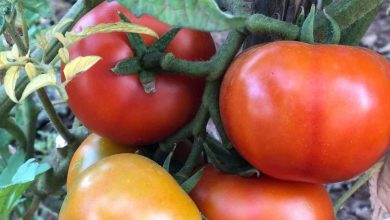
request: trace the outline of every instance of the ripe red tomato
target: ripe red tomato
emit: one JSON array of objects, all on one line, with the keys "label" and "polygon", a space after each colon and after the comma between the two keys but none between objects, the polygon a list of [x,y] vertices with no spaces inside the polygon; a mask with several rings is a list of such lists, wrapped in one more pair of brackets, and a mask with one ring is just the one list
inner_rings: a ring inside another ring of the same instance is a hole
[{"label": "ripe red tomato", "polygon": [[331,199],[326,191],[322,186],[318,184],[294,182],[284,181],[261,176],[260,178],[254,177],[248,178],[220,173],[211,166],[207,166],[200,181],[193,190],[190,195],[208,220],[252,220],[256,219],[277,220],[334,220],[334,214]]},{"label": "ripe red tomato", "polygon": [[82,142],[74,154],[70,163],[68,171],[67,180],[67,190],[69,190],[75,179],[85,170],[89,167],[94,164],[101,159],[111,155],[122,153],[133,153],[138,149],[135,147],[116,143],[106,138],[101,137],[95,134],[91,134]]},{"label": "ripe red tomato", "polygon": [[177,183],[164,169],[154,162],[147,158],[136,154],[117,154],[105,158],[93,165],[82,173],[75,181],[65,200],[61,209],[59,219],[64,220],[112,220],[116,219],[141,220],[152,220],[156,219],[160,220],[171,219],[201,220],[201,216],[199,210],[191,199],[182,189]]},{"label": "ripe red tomato", "polygon": [[341,181],[351,178],[366,170],[378,160],[385,152],[389,143],[390,127],[390,64],[382,57],[367,49],[336,45],[311,45],[299,42],[275,42],[264,46],[252,48],[244,52],[236,58],[229,68],[221,88],[220,104],[223,123],[227,133],[233,144],[243,157],[257,168],[269,175],[281,179],[322,183]]},{"label": "ripe red tomato", "polygon": [[[175,74],[161,74],[156,77],[156,93],[150,94],[145,93],[137,75],[118,75],[111,72],[116,63],[125,58],[133,55],[132,49],[125,33],[112,33],[108,34],[98,34],[91,36],[76,43],[69,48],[71,59],[80,56],[97,55],[103,58],[90,69],[72,80],[66,87],[69,98],[69,106],[84,125],[95,133],[121,143],[136,144],[147,144],[159,141],[175,132],[191,119],[199,107],[204,86],[204,80]],[[77,32],[89,26],[104,23],[112,23],[120,21],[117,11],[123,12],[132,22],[151,28],[160,36],[172,28],[150,16],[145,15],[137,18],[126,9],[115,2],[104,2],[91,11],[79,20],[74,29]],[[173,53],[176,57],[187,60],[208,60],[215,52],[215,46],[210,34],[194,30],[182,29],[170,44],[167,51]],[[141,36],[148,46],[157,40],[150,36]]]}]

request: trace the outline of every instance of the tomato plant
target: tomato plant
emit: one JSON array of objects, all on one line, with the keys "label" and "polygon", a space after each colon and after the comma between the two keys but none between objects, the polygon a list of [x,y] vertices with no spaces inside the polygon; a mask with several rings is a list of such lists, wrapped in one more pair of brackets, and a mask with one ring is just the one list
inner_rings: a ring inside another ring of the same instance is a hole
[{"label": "tomato plant", "polygon": [[105,158],[93,165],[82,173],[75,181],[69,192],[61,209],[59,219],[65,220],[72,219],[76,220],[109,219],[144,219],[176,219],[201,220],[200,213],[195,204],[170,175],[161,167],[151,160],[139,155],[133,154],[117,154]]},{"label": "tomato plant", "polygon": [[320,185],[309,183],[303,183],[278,180],[263,176],[259,177],[243,177],[221,173],[210,165],[205,168],[205,169],[200,181],[190,194],[204,215],[210,220],[218,220],[222,219],[227,220],[248,220],[257,219],[278,220],[282,219],[287,220],[333,220],[334,216],[331,199],[325,189]]},{"label": "tomato plant", "polygon": [[355,176],[369,168],[384,154],[389,143],[390,127],[390,98],[390,64],[382,57],[368,49],[331,45],[310,45],[298,42],[275,42],[267,45],[249,49],[240,55],[230,66],[222,85],[220,101],[222,119],[227,133],[237,150],[253,165],[267,174],[274,177],[289,180],[325,183],[345,180]]},{"label": "tomato plant", "polygon": [[116,154],[123,153],[134,153],[137,149],[133,146],[128,146],[123,144],[119,144],[114,142],[113,141],[95,134],[91,134],[82,142],[74,154],[70,163],[68,171],[67,180],[67,189],[69,190],[74,181],[82,172],[95,163],[105,157]]},{"label": "tomato plant", "polygon": [[[169,74],[159,74],[156,78],[156,93],[146,95],[137,75],[117,75],[110,71],[118,61],[133,55],[130,43],[125,33],[110,33],[91,36],[76,43],[69,48],[70,58],[89,55],[98,55],[103,59],[90,69],[71,81],[66,88],[69,98],[69,106],[77,117],[91,130],[100,135],[122,143],[137,144],[150,144],[161,140],[176,131],[192,118],[199,106],[204,86],[204,79],[186,76]],[[120,21],[117,11],[121,11],[134,23],[149,27],[161,36],[168,31],[171,27],[147,15],[137,18],[126,9],[115,2],[110,3],[104,2],[92,10],[78,21],[74,28],[76,32],[80,31],[90,26],[103,23],[111,23]],[[173,53],[176,57],[187,60],[208,60],[215,52],[215,47],[211,35],[208,33],[182,28],[167,48],[167,52]],[[146,45],[151,45],[156,39],[150,36],[141,36]]]}]

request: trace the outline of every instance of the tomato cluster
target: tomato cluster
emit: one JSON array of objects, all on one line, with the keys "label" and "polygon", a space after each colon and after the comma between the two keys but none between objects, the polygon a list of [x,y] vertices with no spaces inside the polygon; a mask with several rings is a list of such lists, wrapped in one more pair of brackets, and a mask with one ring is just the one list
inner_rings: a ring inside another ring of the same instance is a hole
[{"label": "tomato cluster", "polygon": [[[223,125],[229,138],[242,157],[264,174],[260,176],[244,177],[219,172],[211,165],[205,165],[203,176],[190,194],[191,199],[164,169],[149,159],[135,153],[140,145],[154,143],[166,138],[191,120],[199,106],[204,86],[204,79],[175,74],[157,74],[156,83],[157,93],[146,95],[137,75],[116,75],[110,71],[118,61],[134,55],[125,33],[96,34],[80,41],[69,49],[71,58],[80,56],[97,55],[103,58],[94,67],[72,80],[67,86],[70,107],[77,117],[93,132],[74,154],[68,173],[67,189],[68,194],[60,213],[60,219],[167,219],[201,219],[200,211],[210,220],[284,219],[289,220],[334,220],[332,203],[325,189],[319,184],[345,180],[359,174],[375,163],[386,152],[390,139],[390,65],[386,60],[370,50],[336,45],[310,45],[298,42],[277,42],[251,48],[238,55],[228,69],[220,90],[220,108]],[[194,30],[182,29],[169,45],[167,52],[172,52],[176,57],[187,60],[208,60],[216,51],[210,34]],[[104,2],[84,17],[74,26],[77,32],[91,25],[120,21],[117,11],[123,12],[132,22],[149,27],[161,35],[170,30],[169,26],[149,16],[134,17],[129,11],[118,4]],[[152,37],[141,35],[148,46],[155,41]],[[198,164],[204,165],[206,161],[200,159]]]}]

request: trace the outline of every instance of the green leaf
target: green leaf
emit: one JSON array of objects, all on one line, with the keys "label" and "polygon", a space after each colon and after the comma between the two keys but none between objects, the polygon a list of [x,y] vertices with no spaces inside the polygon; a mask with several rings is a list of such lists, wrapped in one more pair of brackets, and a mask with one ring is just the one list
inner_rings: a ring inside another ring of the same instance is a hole
[{"label": "green leaf", "polygon": [[303,23],[301,30],[300,41],[308,43],[313,43],[315,42],[314,35],[314,24],[316,12],[316,9],[314,3],[311,7],[310,13],[309,14]]},{"label": "green leaf", "polygon": [[0,217],[3,219],[8,219],[10,214],[15,206],[18,204],[23,193],[33,182],[39,175],[45,172],[50,168],[48,164],[38,164],[35,159],[31,159],[23,163],[24,159],[24,153],[17,153],[11,157],[6,168],[2,173],[0,177],[0,182],[3,184],[0,184]]},{"label": "green leaf", "polygon": [[13,102],[18,103],[18,101],[15,94],[15,90],[17,79],[18,79],[20,74],[19,71],[19,67],[15,66],[11,66],[7,71],[4,77],[4,87],[5,91],[8,96]]},{"label": "green leaf", "polygon": [[193,175],[184,182],[181,185],[184,191],[188,193],[192,191],[193,187],[194,188],[201,178],[203,174],[204,169],[203,168],[199,170]]},{"label": "green leaf", "polygon": [[25,159],[25,155],[22,151],[18,151],[10,157],[7,162],[7,166],[2,172],[0,176],[0,187],[2,186],[11,184],[13,175],[17,172],[18,168],[22,165]]},{"label": "green leaf", "polygon": [[157,0],[150,0],[146,1],[142,0],[116,0],[121,4],[131,11],[137,16],[144,14],[148,14],[174,27],[182,27],[196,29],[206,31],[223,31],[231,29],[242,29],[245,25],[246,17],[242,16],[234,16],[230,14],[222,12],[214,0],[167,0],[163,1]]},{"label": "green leaf", "polygon": [[33,78],[27,85],[25,89],[22,94],[22,96],[19,101],[20,102],[21,102],[31,94],[36,91],[44,87],[49,86],[55,86],[56,84],[56,77],[54,74],[48,73],[46,74],[41,74]]},{"label": "green leaf", "polygon": [[94,65],[100,60],[101,60],[101,57],[97,56],[87,56],[85,57],[78,57],[66,64],[64,68],[64,75],[66,80],[64,84],[66,84],[73,78],[78,74],[85,71],[89,69]]}]

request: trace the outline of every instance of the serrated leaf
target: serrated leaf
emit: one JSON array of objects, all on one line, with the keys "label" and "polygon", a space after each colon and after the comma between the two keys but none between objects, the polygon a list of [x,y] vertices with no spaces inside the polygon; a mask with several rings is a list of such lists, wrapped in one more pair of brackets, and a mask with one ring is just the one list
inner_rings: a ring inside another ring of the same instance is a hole
[{"label": "serrated leaf", "polygon": [[11,66],[7,71],[4,77],[4,87],[5,91],[8,96],[12,101],[17,103],[18,101],[15,94],[15,88],[17,80],[19,77],[19,67],[15,66]]},{"label": "serrated leaf", "polygon": [[37,71],[35,65],[29,62],[30,63],[28,63],[25,65],[25,69],[26,73],[30,80],[34,78],[37,74]]},{"label": "serrated leaf", "polygon": [[65,84],[67,83],[78,74],[87,70],[93,66],[95,64],[102,58],[98,56],[87,56],[85,57],[78,57],[66,64],[64,68]]},{"label": "serrated leaf", "polygon": [[242,29],[245,25],[246,17],[242,16],[234,16],[230,14],[222,12],[214,0],[165,0],[163,5],[160,0],[151,0],[147,1],[139,0],[116,0],[121,4],[131,11],[137,16],[144,14],[148,14],[174,27],[182,27],[196,29],[206,31],[223,31],[231,29]]},{"label": "serrated leaf", "polygon": [[44,87],[49,86],[56,86],[56,78],[54,74],[46,73],[48,74],[41,74],[33,78],[27,85],[24,91],[23,92],[19,102],[21,102],[31,94],[36,91]]},{"label": "serrated leaf", "polygon": [[204,169],[203,168],[199,170],[193,175],[184,182],[181,185],[184,191],[188,193],[192,191],[193,187],[194,188],[201,178],[203,174]]},{"label": "serrated leaf", "polygon": [[68,63],[70,58],[69,57],[69,51],[65,48],[60,48],[58,52],[58,54],[60,58],[65,64]]},{"label": "serrated leaf", "polygon": [[78,33],[72,32],[67,32],[65,36],[66,40],[71,44],[91,35],[102,33],[122,32],[133,33],[144,34],[152,36],[156,38],[158,38],[158,34],[152,30],[146,27],[136,24],[119,21],[121,22],[111,23],[106,23],[88,27],[86,28],[82,31]]}]

